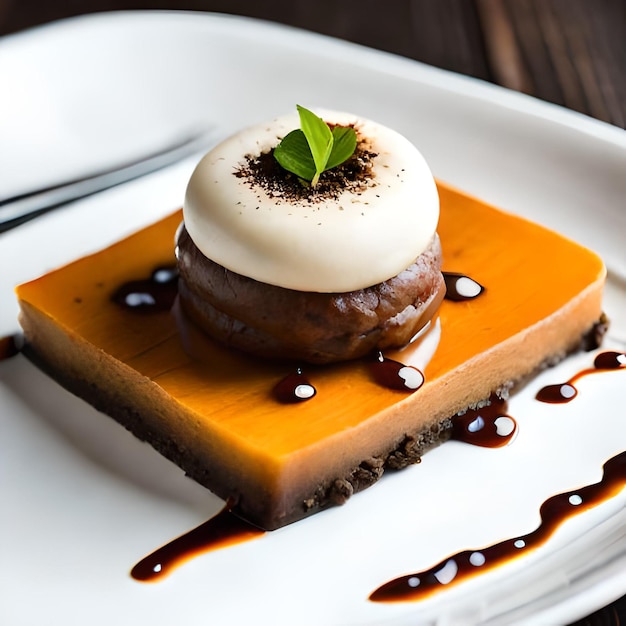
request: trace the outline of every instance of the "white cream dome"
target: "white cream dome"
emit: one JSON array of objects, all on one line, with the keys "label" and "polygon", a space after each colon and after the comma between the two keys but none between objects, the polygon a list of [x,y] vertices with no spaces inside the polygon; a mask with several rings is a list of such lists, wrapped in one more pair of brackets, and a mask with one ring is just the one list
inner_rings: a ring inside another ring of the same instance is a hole
[{"label": "white cream dome", "polygon": [[241,131],[215,147],[200,161],[189,182],[184,203],[184,217],[186,228],[195,244],[206,257],[232,271],[259,281],[294,290],[333,293],[352,291],[382,282],[405,270],[428,246],[436,230],[439,214],[439,201],[434,179],[422,155],[405,137],[384,126],[349,114],[327,111],[316,111],[327,123],[354,126],[359,140],[366,139],[370,151],[377,155],[372,158],[371,179],[364,188],[347,189],[333,198],[294,201],[286,197],[276,197],[262,186],[236,175],[248,160],[273,149],[286,134],[300,126],[298,114],[294,113]]}]

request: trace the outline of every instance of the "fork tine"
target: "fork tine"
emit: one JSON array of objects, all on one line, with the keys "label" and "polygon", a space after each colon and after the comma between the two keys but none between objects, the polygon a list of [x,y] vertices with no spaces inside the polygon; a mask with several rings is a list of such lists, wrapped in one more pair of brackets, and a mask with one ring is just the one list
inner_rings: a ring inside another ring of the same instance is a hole
[{"label": "fork tine", "polygon": [[82,177],[7,198],[0,201],[0,234],[61,206],[144,176],[174,164],[195,153],[208,149],[210,145],[216,142],[215,129],[206,130],[190,134],[158,151],[147,155],[137,160]]}]

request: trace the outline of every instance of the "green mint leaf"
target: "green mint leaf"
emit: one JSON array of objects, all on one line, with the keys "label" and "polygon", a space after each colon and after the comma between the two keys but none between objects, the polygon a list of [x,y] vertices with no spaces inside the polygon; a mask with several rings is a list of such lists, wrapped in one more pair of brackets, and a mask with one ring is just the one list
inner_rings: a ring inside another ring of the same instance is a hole
[{"label": "green mint leaf", "polygon": [[334,141],[328,161],[325,167],[326,170],[331,169],[341,164],[351,157],[355,151],[357,142],[356,133],[352,127],[347,127],[335,126],[332,131]]},{"label": "green mint leaf", "polygon": [[320,118],[312,112],[305,108],[297,105],[302,130],[308,142],[315,165],[316,171],[315,176],[311,182],[314,187],[320,175],[326,169],[326,165],[332,150],[333,142],[333,135],[328,125]]},{"label": "green mint leaf", "polygon": [[287,134],[280,143],[274,150],[274,156],[278,162],[283,168],[292,173],[305,180],[312,181],[316,173],[316,168],[310,148],[306,138],[302,130],[296,129]]},{"label": "green mint leaf", "polygon": [[326,122],[306,108],[296,105],[300,118],[301,128],[288,133],[274,150],[274,155],[278,163],[286,170],[293,173],[302,179],[310,181],[312,186],[316,185],[321,174],[325,171],[335,167],[346,161],[355,151],[357,142],[356,133],[353,128],[337,126],[331,129]]}]

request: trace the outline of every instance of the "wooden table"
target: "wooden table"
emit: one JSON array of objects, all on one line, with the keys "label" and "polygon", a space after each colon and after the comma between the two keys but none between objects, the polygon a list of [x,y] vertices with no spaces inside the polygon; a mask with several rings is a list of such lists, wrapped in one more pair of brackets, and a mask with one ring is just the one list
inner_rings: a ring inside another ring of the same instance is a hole
[{"label": "wooden table", "polygon": [[305,2],[301,0],[152,0],[67,0],[60,2],[45,0],[0,0],[0,35],[76,14],[107,10],[132,9],[173,9],[208,10],[259,17],[316,31],[397,53],[432,65],[500,84],[567,107],[624,128],[626,119],[626,0],[318,0]]},{"label": "wooden table", "polygon": [[[403,55],[436,66],[502,85],[566,107],[623,128],[626,120],[626,0],[385,0],[265,0],[68,0],[61,2],[46,0],[0,0],[0,36],[68,16],[98,11],[136,9],[175,9],[215,11],[262,18],[334,36]],[[626,622],[626,601],[626,597],[578,622],[578,626],[608,626]]]}]

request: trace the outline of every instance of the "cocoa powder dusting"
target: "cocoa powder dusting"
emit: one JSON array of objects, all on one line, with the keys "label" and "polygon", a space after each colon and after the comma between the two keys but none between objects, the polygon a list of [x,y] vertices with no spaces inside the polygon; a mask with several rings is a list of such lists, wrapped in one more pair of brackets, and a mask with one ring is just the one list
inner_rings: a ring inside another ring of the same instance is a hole
[{"label": "cocoa powder dusting", "polygon": [[272,199],[283,199],[288,202],[303,201],[313,204],[336,198],[346,190],[357,194],[369,187],[376,186],[372,173],[372,161],[378,155],[370,150],[369,142],[359,136],[354,154],[342,164],[322,173],[317,185],[313,187],[294,174],[282,168],[274,157],[273,149],[257,156],[247,155],[244,162],[233,174],[242,179],[252,187],[260,187]]}]

